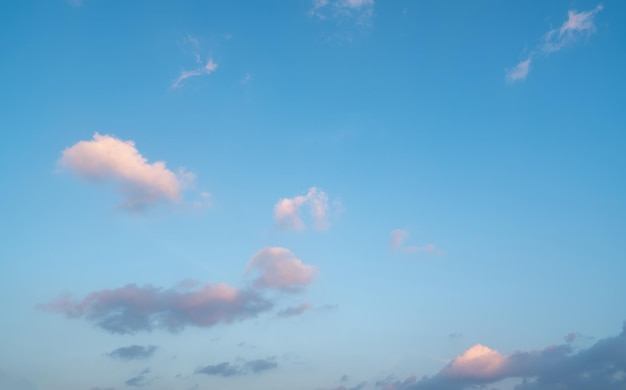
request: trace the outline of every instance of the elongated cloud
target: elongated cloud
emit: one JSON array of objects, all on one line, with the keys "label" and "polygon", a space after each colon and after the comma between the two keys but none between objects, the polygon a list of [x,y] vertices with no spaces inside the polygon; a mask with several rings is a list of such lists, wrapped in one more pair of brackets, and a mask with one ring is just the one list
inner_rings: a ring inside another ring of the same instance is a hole
[{"label": "elongated cloud", "polygon": [[247,273],[256,272],[259,276],[254,281],[254,287],[264,289],[274,289],[286,292],[293,292],[298,291],[313,281],[316,273],[315,267],[306,265],[289,250],[281,247],[269,247],[261,249],[250,260],[247,267]]},{"label": "elongated cloud", "polygon": [[311,305],[310,304],[305,302],[297,306],[292,306],[278,312],[277,315],[279,317],[289,317],[298,316],[311,309]]},{"label": "elongated cloud", "polygon": [[182,71],[176,80],[172,83],[172,88],[178,88],[184,80],[188,79],[188,78],[211,74],[212,73],[217,70],[218,66],[213,60],[214,59],[209,59],[206,64],[201,67],[194,69],[195,70]]},{"label": "elongated cloud", "polygon": [[443,255],[445,251],[439,249],[433,244],[427,244],[422,246],[410,245],[406,245],[406,242],[411,234],[407,230],[401,229],[394,229],[390,234],[391,239],[389,247],[392,252],[417,253],[419,252],[439,255]]},{"label": "elongated cloud", "polygon": [[557,345],[534,351],[520,351],[507,355],[479,344],[472,347],[454,359],[437,374],[431,377],[425,377],[415,384],[399,387],[408,390],[462,390],[478,388],[508,378],[525,378],[514,390],[550,390],[554,389],[583,390],[592,389],[615,390],[626,388],[626,325],[619,335],[603,339],[586,349],[575,352],[570,344]]},{"label": "elongated cloud", "polygon": [[553,29],[547,32],[534,50],[530,54],[527,59],[520,62],[512,68],[505,70],[505,75],[507,82],[511,83],[525,79],[529,72],[532,60],[540,54],[546,55],[560,50],[577,42],[582,38],[590,35],[596,32],[596,27],[594,22],[594,18],[597,13],[603,9],[602,5],[598,5],[593,9],[588,11],[580,12],[573,10],[568,10],[568,19],[558,28]]},{"label": "elongated cloud", "polygon": [[319,230],[324,230],[329,227],[328,218],[329,207],[328,202],[328,194],[320,190],[315,187],[311,187],[306,195],[297,196],[292,198],[284,198],[278,201],[274,207],[274,218],[278,227],[285,229],[298,230],[300,231],[305,229],[305,225],[301,218],[300,211],[303,206],[307,206],[311,217],[314,223],[314,227]]},{"label": "elongated cloud", "polygon": [[264,359],[259,359],[247,361],[243,360],[236,363],[224,362],[214,365],[209,365],[196,369],[194,373],[197,374],[202,374],[212,376],[217,376],[228,377],[244,375],[252,373],[257,373],[277,368],[278,366],[275,357],[269,357]]},{"label": "elongated cloud", "polygon": [[206,284],[192,291],[166,290],[148,285],[139,287],[133,283],[117,289],[96,291],[77,301],[67,297],[37,306],[41,309],[64,314],[70,318],[84,318],[108,332],[124,334],[163,329],[173,332],[181,331],[185,326],[209,327],[222,323],[230,323],[255,317],[260,313],[270,310],[274,305],[253,291],[242,291],[224,284]]},{"label": "elongated cloud", "polygon": [[161,161],[150,163],[137,150],[133,141],[124,141],[112,136],[95,133],[92,140],[79,142],[64,150],[59,162],[60,166],[68,170],[81,179],[97,183],[114,183],[125,197],[121,207],[131,210],[140,209],[148,205],[163,201],[180,202],[182,198],[181,191],[194,180],[195,174],[180,169],[176,174],[167,168],[165,162]]},{"label": "elongated cloud", "polygon": [[133,360],[146,359],[152,356],[158,347],[153,345],[147,346],[133,345],[131,346],[118,348],[107,354],[112,358],[124,360]]}]

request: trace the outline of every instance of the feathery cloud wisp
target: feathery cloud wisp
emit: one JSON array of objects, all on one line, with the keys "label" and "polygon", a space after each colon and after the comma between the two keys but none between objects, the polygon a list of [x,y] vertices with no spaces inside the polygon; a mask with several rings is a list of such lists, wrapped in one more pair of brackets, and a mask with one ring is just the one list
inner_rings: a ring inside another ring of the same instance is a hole
[{"label": "feathery cloud wisp", "polygon": [[213,60],[214,59],[209,58],[206,64],[199,68],[192,70],[186,71],[182,71],[176,80],[172,84],[172,88],[178,88],[183,81],[189,78],[204,75],[208,75],[212,73],[217,70],[218,66]]},{"label": "feathery cloud wisp", "polygon": [[512,83],[525,79],[529,73],[531,62],[537,55],[542,54],[547,55],[562,49],[577,42],[580,38],[596,32],[596,27],[594,22],[594,18],[597,13],[603,9],[603,5],[598,5],[592,10],[580,12],[573,10],[568,10],[568,19],[562,24],[560,28],[556,28],[549,31],[544,35],[541,41],[537,46],[530,54],[527,59],[520,62],[512,68],[505,70],[505,78],[508,83]]},{"label": "feathery cloud wisp", "polygon": [[120,206],[128,210],[135,210],[161,201],[180,202],[182,198],[181,191],[195,179],[195,175],[182,169],[175,173],[167,168],[165,162],[161,161],[150,163],[137,150],[133,141],[124,141],[112,136],[95,133],[92,140],[79,142],[63,151],[58,165],[75,174],[78,178],[92,182],[111,182],[117,185],[125,199]]}]

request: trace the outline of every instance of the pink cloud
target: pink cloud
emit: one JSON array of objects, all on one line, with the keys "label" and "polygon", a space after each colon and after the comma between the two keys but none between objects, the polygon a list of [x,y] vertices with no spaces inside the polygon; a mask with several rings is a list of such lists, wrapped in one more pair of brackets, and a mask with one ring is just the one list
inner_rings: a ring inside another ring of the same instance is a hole
[{"label": "pink cloud", "polygon": [[560,28],[551,30],[544,36],[543,43],[541,48],[544,52],[548,53],[556,51],[574,42],[581,36],[585,34],[592,34],[597,30],[593,19],[597,13],[603,9],[603,5],[598,5],[592,10],[581,12],[577,12],[574,10],[568,10],[568,18]]},{"label": "pink cloud", "polygon": [[324,230],[329,227],[328,218],[329,207],[328,204],[328,195],[323,191],[319,190],[315,187],[311,187],[306,195],[297,196],[292,198],[284,198],[278,201],[274,207],[274,218],[277,225],[281,228],[301,231],[305,229],[305,225],[300,216],[300,208],[305,205],[309,206],[309,211],[314,223],[314,227],[319,230]]},{"label": "pink cloud", "polygon": [[446,367],[442,370],[441,375],[452,378],[477,379],[484,379],[496,376],[502,369],[505,365],[507,358],[498,352],[480,344],[477,344],[458,356]]},{"label": "pink cloud", "polygon": [[78,178],[93,182],[111,182],[117,185],[125,198],[121,207],[128,209],[136,209],[161,201],[180,202],[182,198],[181,191],[194,180],[195,175],[182,169],[175,173],[167,168],[165,162],[161,161],[150,163],[137,150],[133,141],[124,141],[112,136],[95,133],[91,141],[81,141],[64,150],[59,162],[60,166],[75,174]]},{"label": "pink cloud", "polygon": [[410,237],[410,233],[406,230],[402,229],[394,229],[390,234],[391,238],[389,247],[391,251],[397,252],[398,251],[406,253],[416,253],[420,252],[424,253],[428,253],[437,255],[441,255],[445,254],[445,251],[439,249],[432,243],[421,246],[411,245],[407,245],[405,244],[409,237]]},{"label": "pink cloud", "polygon": [[524,80],[527,76],[530,69],[531,59],[530,57],[525,60],[520,62],[514,68],[506,70],[506,77],[508,82],[514,82],[520,80]]},{"label": "pink cloud", "polygon": [[132,284],[117,289],[96,291],[89,294],[81,300],[75,300],[68,296],[37,306],[41,309],[64,314],[71,318],[84,318],[92,322],[97,326],[110,332],[123,334],[158,329],[165,329],[173,332],[181,330],[186,326],[209,327],[222,323],[229,323],[254,317],[258,314],[270,310],[274,305],[253,291],[243,291],[222,283],[220,284],[205,284],[194,290],[166,290],[148,285],[142,287]]},{"label": "pink cloud", "polygon": [[285,248],[279,247],[270,247],[261,249],[250,260],[247,267],[247,272],[255,272],[260,275],[254,282],[255,288],[276,289],[288,292],[296,291],[309,284],[313,281],[316,273],[316,268],[302,263],[292,252]]}]

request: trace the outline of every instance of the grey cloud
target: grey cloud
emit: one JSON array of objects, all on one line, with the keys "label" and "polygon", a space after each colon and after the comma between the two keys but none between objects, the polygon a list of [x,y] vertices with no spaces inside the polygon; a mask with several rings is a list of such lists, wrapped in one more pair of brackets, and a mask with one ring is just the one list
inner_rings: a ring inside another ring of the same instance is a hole
[{"label": "grey cloud", "polygon": [[214,365],[209,365],[196,369],[195,374],[203,374],[213,376],[217,376],[228,377],[244,375],[251,373],[257,373],[277,368],[278,365],[274,357],[267,357],[269,358],[246,361],[237,364],[228,362],[224,362]]},{"label": "grey cloud", "polygon": [[136,387],[143,387],[151,384],[152,380],[147,379],[146,375],[150,373],[152,371],[148,368],[142,370],[138,375],[131,378],[126,381],[125,384],[129,386]]},{"label": "grey cloud", "polygon": [[153,345],[145,346],[135,345],[125,347],[120,347],[109,353],[107,355],[113,358],[125,360],[129,360],[146,359],[152,356],[158,347]]},{"label": "grey cloud", "polygon": [[[566,344],[548,347],[540,351],[521,351],[505,356],[500,355],[495,351],[483,358],[487,360],[471,362],[455,359],[434,376],[423,378],[415,384],[399,387],[395,390],[458,390],[471,389],[509,378],[519,378],[524,380],[514,390],[552,390],[556,389],[575,390],[584,390],[595,389],[614,390],[626,388],[626,325],[619,335],[600,340],[588,348],[575,352],[570,344]],[[487,370],[482,365],[486,362],[492,365]]]},{"label": "grey cloud", "polygon": [[112,333],[131,334],[141,331],[151,331],[155,329],[163,329],[173,332],[181,331],[185,326],[210,327],[220,323],[230,323],[256,317],[259,314],[272,309],[273,303],[265,299],[255,291],[237,289],[224,284],[206,284],[194,290],[182,291],[175,289],[167,290],[149,285],[139,287],[133,283],[117,289],[94,291],[81,300],[76,300],[66,297],[36,306],[40,309],[63,314],[70,318],[83,318],[91,322],[96,326]]}]

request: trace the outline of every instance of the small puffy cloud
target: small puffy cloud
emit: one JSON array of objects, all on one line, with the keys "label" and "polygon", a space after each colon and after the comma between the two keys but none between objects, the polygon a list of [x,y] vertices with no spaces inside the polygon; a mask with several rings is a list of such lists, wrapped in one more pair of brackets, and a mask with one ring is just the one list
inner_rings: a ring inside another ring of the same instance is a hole
[{"label": "small puffy cloud", "polygon": [[520,62],[515,67],[506,70],[506,77],[507,81],[512,83],[516,81],[523,80],[527,77],[530,67],[531,61],[530,57],[525,60]]},{"label": "small puffy cloud", "polygon": [[316,273],[316,268],[305,264],[293,254],[290,250],[280,247],[266,247],[257,252],[248,262],[247,273],[254,272],[259,274],[258,278],[254,280],[254,287],[264,289],[275,289],[287,292],[294,292],[299,290],[313,281]]},{"label": "small puffy cloud", "polygon": [[222,283],[223,284],[205,284],[193,290],[182,291],[176,290],[167,290],[149,285],[141,287],[134,284],[130,284],[118,289],[94,291],[81,300],[76,300],[66,297],[43,304],[37,305],[40,309],[63,314],[70,318],[83,318],[91,322],[96,326],[112,333],[126,334],[157,329],[163,329],[173,332],[181,331],[185,326],[209,327],[222,323],[230,323],[256,317],[260,313],[268,311],[273,307],[273,303],[260,296],[257,292],[240,290]]},{"label": "small puffy cloud", "polygon": [[150,163],[137,150],[133,141],[124,141],[109,135],[102,135],[95,133],[92,140],[79,142],[63,151],[59,164],[63,168],[71,172],[80,179],[97,183],[113,183],[118,186],[125,199],[122,204],[123,208],[131,210],[140,209],[148,205],[163,201],[180,202],[182,198],[181,191],[194,180],[195,175],[182,169],[175,173],[167,168],[165,162],[161,161]]},{"label": "small puffy cloud", "polygon": [[241,360],[236,363],[224,362],[214,365],[209,365],[196,369],[194,373],[197,374],[202,374],[212,376],[217,376],[228,377],[245,375],[251,373],[257,373],[277,368],[278,366],[275,357],[270,357],[263,359],[259,359],[247,361],[245,360]]},{"label": "small puffy cloud", "polygon": [[582,38],[590,35],[596,32],[596,27],[594,21],[595,15],[603,9],[603,5],[598,5],[593,9],[588,11],[580,12],[573,10],[568,10],[568,19],[558,28],[553,29],[547,32],[534,50],[530,54],[527,59],[520,62],[512,68],[505,70],[506,78],[507,83],[512,83],[525,79],[529,73],[531,62],[540,54],[547,55],[560,50],[577,42]]},{"label": "small puffy cloud", "polygon": [[422,246],[410,245],[406,245],[406,242],[410,236],[410,234],[407,230],[401,229],[394,229],[390,234],[390,242],[389,247],[392,252],[417,253],[426,253],[438,255],[442,255],[446,252],[439,249],[433,244],[427,244]]},{"label": "small puffy cloud", "polygon": [[305,224],[301,218],[301,208],[304,207],[308,208],[309,214],[313,221],[314,228],[318,230],[326,230],[329,226],[328,218],[329,210],[329,198],[326,192],[320,190],[315,187],[311,187],[306,195],[302,195],[291,198],[284,198],[279,200],[274,207],[274,218],[277,226],[284,229],[301,231],[305,229]]},{"label": "small puffy cloud", "polygon": [[158,347],[151,345],[147,346],[133,345],[131,346],[118,348],[108,354],[110,357],[123,360],[137,360],[150,358],[154,353]]},{"label": "small puffy cloud", "polygon": [[213,61],[210,57],[207,62],[202,66],[198,68],[191,70],[183,70],[172,84],[172,88],[178,88],[184,80],[188,79],[188,78],[211,74],[218,69],[218,64]]},{"label": "small puffy cloud", "polygon": [[305,302],[297,306],[292,306],[278,312],[277,315],[279,317],[284,317],[282,318],[289,317],[298,316],[311,309],[311,305],[310,304]]}]

